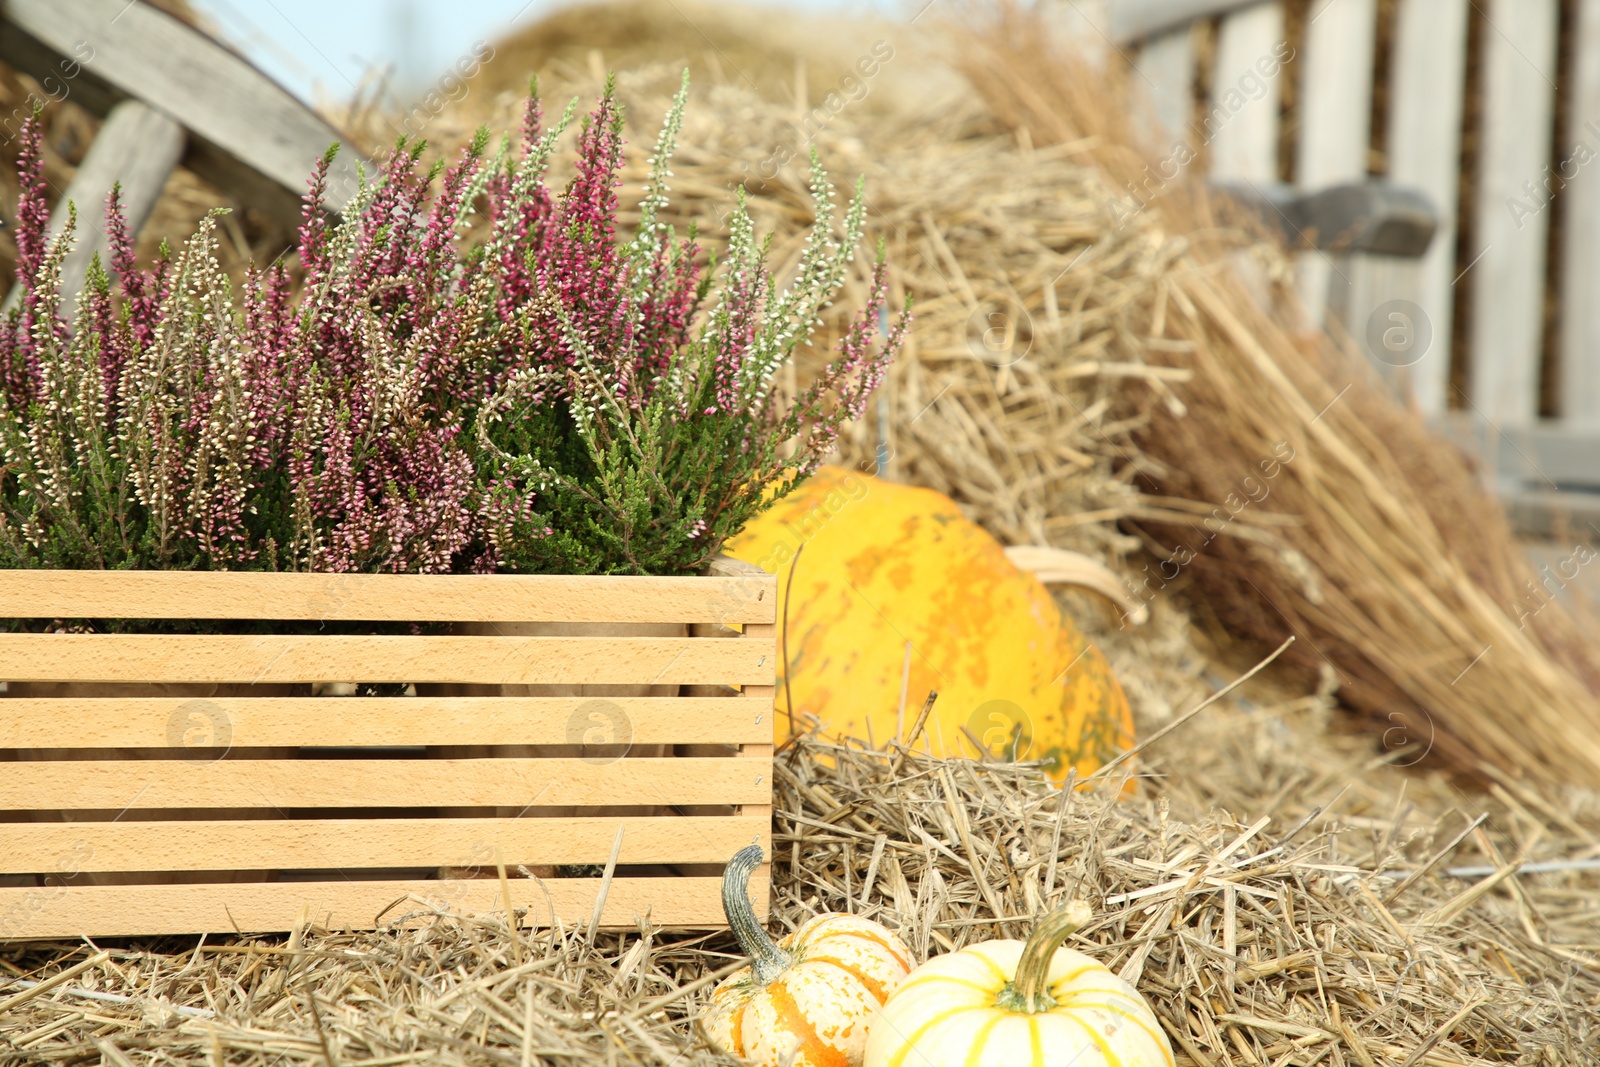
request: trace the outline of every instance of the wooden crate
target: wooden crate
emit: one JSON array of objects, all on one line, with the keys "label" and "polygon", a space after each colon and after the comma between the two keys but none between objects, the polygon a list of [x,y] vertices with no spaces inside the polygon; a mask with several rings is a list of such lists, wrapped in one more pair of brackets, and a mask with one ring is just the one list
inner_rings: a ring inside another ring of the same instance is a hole
[{"label": "wooden crate", "polygon": [[[686,637],[461,636],[0,634],[0,678],[14,684],[0,704],[0,939],[290,930],[305,918],[331,929],[368,928],[443,911],[504,913],[499,863],[507,867],[510,903],[529,925],[590,922],[603,879],[578,866],[616,863],[600,925],[712,926],[723,923],[716,869],[743,845],[770,841],[775,587],[771,575],[725,560],[711,577],[452,576],[0,571],[0,617],[44,619],[235,619],[336,622],[576,622],[693,624]],[[18,682],[262,685],[342,682],[675,686],[694,695],[596,698],[589,696],[17,696]],[[450,759],[411,746],[564,745],[593,740],[593,723],[622,731],[607,737],[696,755]],[[605,805],[649,805],[648,817],[583,813]],[[560,872],[554,877],[518,877],[518,865]],[[550,807],[576,807],[578,816],[542,817]],[[754,895],[767,900],[765,867]]]}]

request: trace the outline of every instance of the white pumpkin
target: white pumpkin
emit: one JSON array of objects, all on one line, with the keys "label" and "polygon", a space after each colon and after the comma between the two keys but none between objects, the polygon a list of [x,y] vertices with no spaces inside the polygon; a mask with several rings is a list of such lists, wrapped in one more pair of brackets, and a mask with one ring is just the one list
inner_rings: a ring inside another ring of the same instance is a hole
[{"label": "white pumpkin", "polygon": [[1175,1067],[1171,1047],[1152,1010],[1132,987],[1090,956],[1059,946],[1090,917],[1088,906],[1079,900],[1042,920],[1026,942],[994,939],[928,960],[897,987],[872,1025],[863,1067]]}]

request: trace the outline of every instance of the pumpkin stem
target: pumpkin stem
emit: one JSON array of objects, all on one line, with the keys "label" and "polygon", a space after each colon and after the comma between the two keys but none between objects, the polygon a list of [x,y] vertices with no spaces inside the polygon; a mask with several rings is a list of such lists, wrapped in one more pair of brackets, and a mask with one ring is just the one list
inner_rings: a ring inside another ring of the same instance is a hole
[{"label": "pumpkin stem", "polygon": [[753,977],[758,985],[765,987],[790,967],[794,961],[792,955],[777,945],[758,921],[749,899],[748,888],[751,874],[762,863],[763,851],[758,845],[750,845],[738,852],[726,865],[722,882],[722,901],[726,917],[742,949],[753,958]]},{"label": "pumpkin stem", "polygon": [[1026,1013],[1036,1013],[1050,1010],[1055,1004],[1047,989],[1050,966],[1056,951],[1070,935],[1090,921],[1092,915],[1089,905],[1084,900],[1075,900],[1045,917],[1037,924],[1025,943],[1013,980],[1000,994],[999,1005],[1011,1010]]}]

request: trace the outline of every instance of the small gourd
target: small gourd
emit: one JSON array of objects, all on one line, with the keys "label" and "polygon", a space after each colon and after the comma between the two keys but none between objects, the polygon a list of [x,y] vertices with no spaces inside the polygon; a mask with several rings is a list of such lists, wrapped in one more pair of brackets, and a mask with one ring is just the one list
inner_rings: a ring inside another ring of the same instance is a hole
[{"label": "small gourd", "polygon": [[896,935],[875,922],[844,914],[820,914],[775,943],[758,922],[748,896],[749,878],[762,861],[762,850],[753,844],[737,853],[726,867],[721,889],[725,914],[743,950],[753,958],[753,964],[727,977],[714,990],[704,1024],[710,1038],[722,1049],[760,1067],[861,1067],[869,1023],[913,965],[910,952]]},{"label": "small gourd", "polygon": [[993,939],[932,959],[913,972],[894,992],[873,1024],[864,1059],[865,1067],[1083,1067],[1096,1064],[1129,1067],[1175,1067],[1169,1042],[1151,1008],[1131,986],[1093,958],[1061,945],[1067,937],[1090,919],[1087,904],[1078,900],[1040,921],[1026,942]]}]

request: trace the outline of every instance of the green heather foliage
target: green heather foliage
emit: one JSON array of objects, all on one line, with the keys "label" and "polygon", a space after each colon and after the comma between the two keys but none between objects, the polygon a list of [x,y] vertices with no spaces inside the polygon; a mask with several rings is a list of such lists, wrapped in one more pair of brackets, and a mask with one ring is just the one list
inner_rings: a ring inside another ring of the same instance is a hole
[{"label": "green heather foliage", "polygon": [[[69,326],[60,306],[59,271],[73,228],[49,242],[37,118],[29,122],[19,163],[18,274],[23,299],[0,326],[0,567],[235,569],[420,572],[696,573],[751,516],[806,477],[834,446],[844,422],[859,416],[903,338],[909,313],[888,324],[881,249],[869,300],[844,330],[837,357],[797,399],[780,404],[774,375],[812,337],[862,241],[860,190],[839,220],[828,181],[813,157],[814,226],[792,283],[776,293],[741,196],[723,263],[706,265],[694,241],[660,222],[688,88],[686,78],[657,140],[639,226],[627,237],[617,234],[623,115],[610,84],[581,130],[575,178],[557,194],[544,181],[549,157],[574,108],[545,130],[537,97],[530,97],[520,147],[487,154],[484,130],[450,167],[420,168],[421,144],[402,141],[335,222],[321,205],[331,152],[313,173],[300,232],[296,277],[281,265],[252,272],[237,294],[216,259],[215,219],[209,217],[181,251],[139,270],[114,195],[107,209],[111,264],[94,264]],[[476,242],[459,236],[479,213]]]}]

